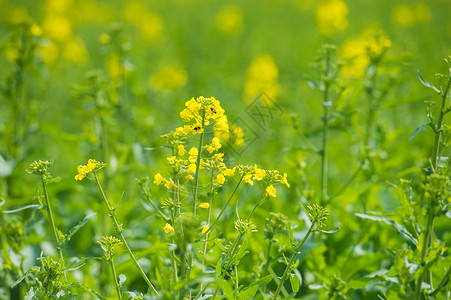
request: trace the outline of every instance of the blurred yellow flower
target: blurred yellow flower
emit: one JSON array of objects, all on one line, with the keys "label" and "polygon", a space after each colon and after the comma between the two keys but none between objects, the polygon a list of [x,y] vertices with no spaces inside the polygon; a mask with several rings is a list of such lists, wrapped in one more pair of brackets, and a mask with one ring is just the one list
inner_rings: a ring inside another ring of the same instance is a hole
[{"label": "blurred yellow flower", "polygon": [[336,32],[345,30],[348,26],[348,22],[347,18],[348,12],[348,8],[345,2],[341,0],[322,0],[317,9],[316,18],[318,28],[321,34],[328,36],[333,36]]},{"label": "blurred yellow flower", "polygon": [[167,179],[164,185],[166,188],[171,189],[176,189],[179,187],[171,180],[173,179],[169,179],[168,181]]},{"label": "blurred yellow flower", "polygon": [[63,13],[71,6],[73,1],[71,0],[47,0],[45,4],[46,8],[49,12]]},{"label": "blurred yellow flower", "polygon": [[168,163],[172,165],[172,163],[173,165],[176,159],[176,156],[171,156],[173,157],[167,157],[167,159]]},{"label": "blurred yellow flower", "polygon": [[147,5],[142,1],[128,1],[128,2],[124,10],[124,16],[126,21],[136,25],[140,29],[143,39],[149,41],[153,41],[160,37],[162,33],[164,27],[164,23],[162,17],[155,13],[149,11]]},{"label": "blurred yellow flower", "polygon": [[43,23],[44,32],[49,38],[54,39],[60,41],[64,41],[68,39],[72,33],[72,26],[70,21],[66,18],[62,16],[58,15],[48,15],[45,19]]},{"label": "blurred yellow flower", "polygon": [[181,67],[175,64],[170,65],[166,65],[161,68],[155,73],[149,77],[148,84],[151,89],[157,91],[170,91],[175,90],[184,86],[185,86],[188,80],[188,75],[186,71]]},{"label": "blurred yellow flower", "polygon": [[188,167],[186,171],[188,173],[195,173],[196,171],[196,164],[192,163],[188,166]]},{"label": "blurred yellow flower", "polygon": [[284,173],[284,174],[281,180],[280,179],[280,184],[285,184],[289,189],[290,187],[290,185],[287,180],[287,173]]},{"label": "blurred yellow flower", "polygon": [[410,27],[414,26],[417,22],[426,23],[430,21],[431,17],[431,12],[429,7],[425,4],[418,4],[415,6],[411,6],[402,4],[398,4],[393,8],[392,13],[392,19],[401,26],[406,27]]},{"label": "blurred yellow flower", "polygon": [[216,137],[215,136],[212,140],[211,144],[205,146],[206,150],[210,153],[211,153],[216,150],[219,150],[222,146],[219,139]]},{"label": "blurred yellow flower", "polygon": [[249,184],[252,185],[253,185],[253,182],[251,178],[252,176],[253,175],[249,173],[249,174],[244,175],[243,180],[244,182]]},{"label": "blurred yellow flower", "polygon": [[185,177],[185,178],[189,180],[194,180],[195,178],[190,174]]},{"label": "blurred yellow flower", "polygon": [[32,35],[37,36],[41,36],[43,32],[42,28],[38,25],[37,24],[33,24],[30,28],[30,31]]},{"label": "blurred yellow flower", "polygon": [[64,46],[64,50],[62,51],[63,55],[63,58],[67,60],[68,61],[75,63],[81,63],[79,64],[85,63],[88,59],[88,53],[81,39],[79,39],[73,38],[66,42]]},{"label": "blurred yellow flower", "polygon": [[104,33],[100,35],[99,38],[99,42],[102,44],[107,44],[110,40],[110,36],[106,33]]},{"label": "blurred yellow flower", "polygon": [[262,180],[265,176],[266,175],[266,171],[257,167],[256,163],[254,166],[254,168],[255,172],[252,179],[254,180],[258,180],[258,181]]},{"label": "blurred yellow flower", "polygon": [[166,223],[166,224],[163,228],[163,229],[165,232],[166,233],[171,233],[175,232],[174,228],[168,223]]},{"label": "blurred yellow flower", "polygon": [[241,32],[243,20],[243,14],[242,10],[238,7],[234,6],[225,6],[216,16],[216,28],[220,31],[229,34],[236,34]]},{"label": "blurred yellow flower", "polygon": [[361,38],[349,38],[344,41],[341,47],[340,55],[346,62],[342,67],[340,71],[343,77],[350,78],[359,78],[363,77],[365,73],[365,69],[369,63],[369,59],[366,53],[364,42]]},{"label": "blurred yellow flower", "polygon": [[5,16],[6,20],[10,23],[13,24],[17,24],[25,22],[29,19],[29,15],[27,10],[25,7],[19,6],[18,7],[12,6],[4,6],[3,9],[8,12]]},{"label": "blurred yellow flower", "polygon": [[252,101],[257,95],[263,91],[271,98],[274,100],[278,95],[280,90],[280,84],[278,83],[279,75],[279,71],[271,55],[264,55],[253,60],[247,70],[246,75],[246,81],[244,87],[244,94],[243,96],[245,101]]},{"label": "blurred yellow flower", "polygon": [[160,185],[161,183],[166,181],[167,180],[163,177],[162,177],[160,173],[157,173],[154,177],[155,180],[154,181],[155,184]]},{"label": "blurred yellow flower", "polygon": [[208,223],[206,226],[205,224],[202,228],[202,234],[203,234],[208,231],[209,227]]},{"label": "blurred yellow flower", "polygon": [[210,204],[206,202],[203,203],[198,206],[201,208],[209,208],[210,206]]}]

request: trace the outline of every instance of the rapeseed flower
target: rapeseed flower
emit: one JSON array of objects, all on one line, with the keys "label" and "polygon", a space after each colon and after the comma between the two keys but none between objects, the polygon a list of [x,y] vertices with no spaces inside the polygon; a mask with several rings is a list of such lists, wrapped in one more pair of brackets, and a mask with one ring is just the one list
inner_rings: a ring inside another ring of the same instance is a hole
[{"label": "rapeseed flower", "polygon": [[273,185],[269,185],[266,189],[266,191],[265,189],[266,193],[267,197],[268,195],[272,197],[275,197],[276,195],[276,190]]},{"label": "rapeseed flower", "polygon": [[210,206],[210,204],[206,202],[203,203],[198,206],[201,208],[209,208]]},{"label": "rapeseed flower", "polygon": [[166,224],[163,228],[163,229],[165,232],[166,233],[171,233],[175,232],[174,228],[168,223],[166,223]]},{"label": "rapeseed flower", "polygon": [[75,177],[76,180],[80,180],[80,181],[84,178],[85,178],[88,173],[92,172],[95,168],[100,167],[102,168],[106,165],[97,161],[93,159],[89,159],[87,165],[79,165],[77,168],[78,173]]}]

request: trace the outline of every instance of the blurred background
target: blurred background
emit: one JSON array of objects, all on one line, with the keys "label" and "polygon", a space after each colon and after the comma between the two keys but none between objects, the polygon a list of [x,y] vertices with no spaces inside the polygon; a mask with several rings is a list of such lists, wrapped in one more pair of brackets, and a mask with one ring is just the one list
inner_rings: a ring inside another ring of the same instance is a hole
[{"label": "blurred background", "polygon": [[[434,74],[447,71],[443,58],[451,53],[451,2],[447,0],[411,1],[368,0],[228,1],[194,0],[144,1],[45,0],[40,1],[0,0],[0,119],[1,155],[0,159],[1,195],[9,209],[32,203],[40,184],[34,176],[26,174],[25,169],[31,161],[40,159],[53,161],[51,173],[62,178],[60,183],[51,187],[51,194],[56,204],[57,222],[61,228],[71,227],[88,213],[103,208],[94,186],[88,182],[75,183],[76,167],[93,158],[109,163],[103,179],[112,202],[121,201],[120,218],[132,229],[137,248],[153,247],[150,252],[165,251],[158,235],[149,236],[150,228],[138,223],[142,217],[161,228],[164,224],[138,205],[142,195],[133,178],[171,171],[165,160],[169,153],[159,136],[182,125],[179,114],[188,98],[202,96],[219,99],[231,124],[237,124],[243,131],[245,141],[229,147],[226,153],[227,164],[244,163],[287,173],[293,188],[281,190],[279,200],[268,204],[271,211],[281,211],[295,219],[297,212],[286,208],[295,206],[299,199],[310,200],[318,196],[320,157],[314,150],[321,147],[322,94],[315,86],[320,76],[315,67],[322,44],[335,44],[339,69],[337,91],[333,96],[333,113],[331,121],[329,170],[330,190],[333,194],[359,169],[364,146],[370,146],[372,159],[368,170],[357,175],[353,186],[330,204],[334,216],[330,223],[346,227],[331,238],[338,253],[347,247],[346,235],[358,229],[358,222],[347,215],[362,209],[392,211],[399,205],[389,184],[427,165],[432,146],[432,137],[424,130],[408,143],[409,138],[417,126],[427,121],[424,101],[436,99],[433,91],[425,88],[417,78],[418,69],[428,81],[437,84]],[[368,41],[376,34],[384,37],[384,51],[378,66],[378,93],[384,95],[378,103],[371,142],[365,143],[370,58],[367,54]],[[94,224],[88,225],[86,232],[74,237],[69,251],[74,255],[100,254],[100,248],[92,242],[99,234]],[[36,246],[29,249],[37,257],[45,241],[39,228],[45,228],[42,218],[28,242]],[[264,102],[274,113],[259,120],[249,109]],[[158,201],[167,195],[153,185],[150,191]],[[264,222],[265,214],[259,212],[261,219],[257,224]],[[367,202],[355,204],[362,196]],[[24,220],[33,213],[24,211]],[[252,197],[256,191],[241,197]],[[246,202],[239,205],[246,210]]]}]

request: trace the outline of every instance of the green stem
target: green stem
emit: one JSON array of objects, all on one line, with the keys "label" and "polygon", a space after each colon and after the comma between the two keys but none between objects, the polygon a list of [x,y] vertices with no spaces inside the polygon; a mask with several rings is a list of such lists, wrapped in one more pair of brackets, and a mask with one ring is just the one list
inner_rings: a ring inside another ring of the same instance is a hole
[{"label": "green stem", "polygon": [[[43,188],[44,196],[46,203],[46,207],[48,216],[52,230],[53,236],[55,240],[57,251],[60,258],[62,262],[64,269],[65,263],[62,251],[62,244],[58,236],[57,231],[54,220],[52,210],[49,199],[45,181],[43,175],[41,175],[41,179]],[[67,280],[66,273],[64,270],[64,276],[65,280]]]},{"label": "green stem", "polygon": [[[442,98],[438,121],[435,127],[435,133],[434,142],[431,160],[433,171],[435,174],[438,170],[438,164],[440,148],[440,137],[442,129],[444,115],[445,115],[447,111],[445,111],[446,101],[450,87],[451,83],[451,77],[450,77],[444,92]],[[425,259],[427,255],[429,248],[433,246],[434,225],[435,211],[436,205],[434,200],[432,200],[429,206],[429,210],[427,227],[424,236],[423,242],[423,246],[421,254],[420,265],[424,264]],[[427,274],[429,268],[426,264],[423,271],[417,279],[416,286],[415,299],[419,300],[421,296],[421,287],[423,280],[425,274]],[[431,289],[433,288],[432,276],[428,276],[427,280],[430,285]]]},{"label": "green stem", "polygon": [[244,174],[243,174],[240,179],[231,195],[222,208],[215,220],[206,232],[201,235],[198,241],[204,237],[206,235],[210,233],[222,215],[227,207],[229,203],[233,197],[242,181],[244,176]]},{"label": "green stem", "polygon": [[201,126],[202,132],[200,138],[198,149],[198,155],[196,165],[195,181],[194,185],[193,198],[193,214],[196,215],[197,201],[198,187],[199,179],[200,163],[202,155],[202,150],[204,135],[205,115],[205,109],[203,109],[202,112],[202,119]]},{"label": "green stem", "polygon": [[119,300],[122,300],[122,295],[121,293],[119,284],[117,279],[118,279],[115,268],[114,264],[113,259],[109,259],[111,260],[108,260],[111,267],[114,279],[116,289],[118,297]]},{"label": "green stem", "polygon": [[169,221],[171,219],[165,215],[155,204],[151,198],[149,193],[142,185],[141,188],[144,194],[146,199],[157,212],[165,221]]},{"label": "green stem", "polygon": [[112,208],[103,190],[99,180],[97,176],[96,172],[94,172],[94,177],[100,192],[109,211],[111,220],[112,220],[117,233],[125,246],[129,255],[133,261],[140,272],[141,275],[147,284],[153,291],[154,293],[158,295],[159,294],[139,264],[129,246],[122,232],[123,231],[121,223],[120,225],[119,223],[115,213],[115,209]]},{"label": "green stem", "polygon": [[287,265],[279,283],[276,291],[272,299],[274,300],[277,299],[284,282],[285,281],[293,263],[294,263],[295,259],[299,253],[300,250],[312,232],[314,227],[317,220],[315,219],[314,219],[307,233],[302,241],[295,250],[293,255]]},{"label": "green stem", "polygon": [[268,182],[263,190],[254,206],[251,211],[248,217],[247,218],[248,222],[250,220],[254,213],[256,209],[260,204],[260,202],[263,197],[263,196],[266,192],[266,188],[268,187],[269,183],[270,182]]},{"label": "green stem", "polygon": [[[207,224],[209,227],[211,217],[212,201],[214,189],[214,180],[213,178],[214,174],[214,170],[212,167],[211,174],[210,190],[209,197],[209,205],[207,213]],[[202,264],[203,272],[205,269],[205,259],[207,248],[208,232],[205,237],[205,240],[203,245],[202,256]],[[200,290],[204,289],[203,288],[203,281],[200,286]]]},{"label": "green stem", "polygon": [[329,100],[330,76],[330,53],[326,54],[325,70],[325,74],[326,80],[324,80],[324,88],[323,111],[323,132],[322,139],[321,162],[321,203],[326,202],[328,197],[328,167],[327,169],[328,161],[328,144],[329,122],[329,108],[331,104]]}]

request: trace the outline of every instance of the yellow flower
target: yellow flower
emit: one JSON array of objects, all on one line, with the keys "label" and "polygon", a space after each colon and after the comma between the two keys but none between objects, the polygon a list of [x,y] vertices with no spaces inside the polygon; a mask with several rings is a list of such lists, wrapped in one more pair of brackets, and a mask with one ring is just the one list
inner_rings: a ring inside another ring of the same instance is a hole
[{"label": "yellow flower", "polygon": [[284,173],[284,174],[281,180],[280,179],[280,184],[285,184],[289,189],[290,187],[290,185],[287,180],[287,173]]},{"label": "yellow flower", "polygon": [[30,28],[30,33],[31,31],[32,35],[37,36],[41,36],[43,32],[42,28],[36,24],[33,24]]},{"label": "yellow flower", "polygon": [[341,0],[325,0],[320,3],[317,10],[316,17],[320,33],[326,36],[333,36],[336,32],[345,30],[348,26],[348,22],[347,18],[348,12],[348,8],[345,2]]},{"label": "yellow flower", "polygon": [[198,154],[198,149],[194,147],[192,147],[189,151],[189,156],[190,154],[189,161],[192,163],[196,162]]},{"label": "yellow flower", "polygon": [[201,208],[209,208],[210,206],[210,204],[206,202],[203,203],[198,206]]},{"label": "yellow flower", "polygon": [[92,171],[96,168],[97,164],[97,161],[93,159],[89,159],[87,165],[79,165],[77,168],[78,173],[75,177],[76,180],[81,180],[87,176],[85,175]]},{"label": "yellow flower", "polygon": [[178,153],[180,156],[184,156],[187,152],[184,147],[184,145],[178,145]]},{"label": "yellow flower", "polygon": [[265,192],[266,190],[266,195],[268,195],[274,197],[276,196],[276,190],[273,185],[269,185],[266,189]]},{"label": "yellow flower", "polygon": [[193,134],[199,134],[203,132],[204,132],[204,127],[203,129],[202,124],[198,123],[197,123],[193,125],[192,126],[193,131],[192,129]]},{"label": "yellow flower", "polygon": [[186,171],[188,173],[195,173],[196,171],[196,164],[192,163],[188,166],[188,167]]},{"label": "yellow flower", "polygon": [[[197,102],[194,98],[192,98],[186,102],[185,105],[190,112],[194,113],[201,109],[201,104]],[[201,98],[200,96],[199,98]]]},{"label": "yellow flower", "polygon": [[185,178],[190,180],[194,180],[195,178],[190,174],[185,177]]},{"label": "yellow flower", "polygon": [[252,176],[252,174],[248,173],[250,174],[246,174],[243,178],[243,181],[250,184],[251,185],[253,185],[253,182],[251,178]]},{"label": "yellow flower", "polygon": [[168,223],[165,223],[167,224],[163,227],[163,229],[165,232],[166,233],[170,233],[175,232],[174,228]]},{"label": "yellow flower", "polygon": [[189,125],[183,125],[185,126],[176,128],[176,134],[181,136],[185,136],[191,132],[192,131],[192,127]]},{"label": "yellow flower", "polygon": [[154,177],[155,181],[153,182],[158,185],[159,185],[163,182],[166,182],[166,179],[163,177],[162,177],[160,173],[157,173]]},{"label": "yellow flower", "polygon": [[178,187],[172,180],[171,178],[170,180],[166,180],[165,184],[164,186],[169,189],[177,189]]},{"label": "yellow flower", "polygon": [[262,169],[259,169],[255,163],[254,170],[255,168],[255,174],[253,175],[253,179],[256,180],[260,181],[261,180],[265,177],[266,173],[266,171]]},{"label": "yellow flower", "polygon": [[83,174],[77,174],[75,177],[76,180],[81,180],[87,175]]},{"label": "yellow flower", "polygon": [[204,225],[202,229],[202,234],[203,234],[208,231],[209,227],[208,223],[207,225]]},{"label": "yellow flower", "polygon": [[250,65],[247,69],[246,74],[246,81],[244,87],[243,97],[245,101],[249,101],[253,100],[263,89],[269,98],[275,100],[279,93],[281,88],[279,82],[279,71],[277,66],[272,56],[270,55],[264,55],[253,60]]},{"label": "yellow flower", "polygon": [[214,159],[220,160],[218,161],[223,161],[224,153],[218,153],[214,155],[211,157]]},{"label": "yellow flower", "polygon": [[110,36],[106,33],[104,33],[100,35],[99,38],[99,42],[102,44],[107,44],[110,40]]},{"label": "yellow flower", "polygon": [[176,156],[171,156],[173,157],[168,157],[167,160],[171,165],[174,164],[175,160],[176,160]]},{"label": "yellow flower", "polygon": [[223,172],[224,175],[227,176],[234,176],[236,167],[235,167],[231,169],[225,169]]},{"label": "yellow flower", "polygon": [[243,13],[239,7],[233,6],[226,6],[217,14],[216,19],[216,27],[218,30],[228,34],[236,34],[240,32],[242,28],[243,18]]},{"label": "yellow flower", "polygon": [[215,179],[213,181],[214,183],[219,184],[223,184],[225,182],[225,178],[223,174],[221,173],[219,173]]}]

